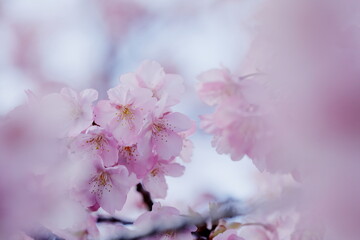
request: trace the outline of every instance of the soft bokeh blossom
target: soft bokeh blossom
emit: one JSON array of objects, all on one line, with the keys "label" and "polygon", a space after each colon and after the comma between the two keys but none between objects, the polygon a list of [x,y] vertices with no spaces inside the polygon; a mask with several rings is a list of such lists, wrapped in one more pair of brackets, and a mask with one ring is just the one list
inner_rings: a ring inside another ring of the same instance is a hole
[{"label": "soft bokeh blossom", "polygon": [[[158,203],[154,203],[154,208],[151,212],[147,212],[139,216],[134,223],[136,227],[146,232],[147,230],[152,228],[154,223],[158,226],[164,227],[169,226],[173,224],[178,224],[184,220],[179,211],[175,207],[162,206]],[[194,230],[194,227],[190,227],[184,231],[180,232],[172,232],[170,231],[164,234],[158,234],[157,236],[145,238],[145,239],[150,240],[174,240],[187,239],[192,240],[194,238],[190,232]]]},{"label": "soft bokeh blossom", "polygon": [[98,94],[96,90],[92,89],[87,89],[79,93],[69,88],[63,88],[60,93],[54,93],[44,96],[42,102],[44,106],[43,112],[45,115],[45,121],[51,122],[51,127],[53,127],[63,134],[66,134],[70,136],[75,136],[84,130],[91,126],[94,118],[93,115],[93,110],[92,106],[93,102],[97,100]]}]

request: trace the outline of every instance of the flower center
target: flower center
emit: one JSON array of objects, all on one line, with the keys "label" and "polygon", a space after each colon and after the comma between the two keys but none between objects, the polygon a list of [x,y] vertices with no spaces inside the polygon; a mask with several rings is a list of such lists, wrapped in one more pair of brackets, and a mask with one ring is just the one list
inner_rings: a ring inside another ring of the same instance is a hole
[{"label": "flower center", "polygon": [[154,177],[159,173],[159,169],[157,168],[153,168],[155,169],[151,170],[150,174]]},{"label": "flower center", "polygon": [[163,237],[166,239],[174,239],[172,238],[176,237],[176,233],[173,231],[167,231],[164,235]]},{"label": "flower center", "polygon": [[101,135],[99,135],[91,139],[86,141],[86,143],[94,144],[95,146],[95,148],[96,150],[103,149],[103,146],[106,141],[106,139]]},{"label": "flower center", "polygon": [[152,125],[152,129],[154,133],[157,133],[162,131],[166,128],[165,127],[163,124],[159,123],[155,123]]},{"label": "flower center", "polygon": [[138,153],[136,151],[136,145],[131,145],[133,146],[125,146],[120,148],[120,154],[126,162],[126,163],[135,162],[137,161]]},{"label": "flower center", "polygon": [[104,189],[105,190],[109,192],[110,192],[112,187],[111,180],[108,174],[109,173],[103,172],[93,178],[93,179],[88,183],[92,185],[91,192],[91,193],[95,194],[99,197],[102,197]]},{"label": "flower center", "polygon": [[127,104],[127,106],[123,106],[119,105],[121,106],[116,106],[116,108],[120,111],[116,113],[119,117],[118,121],[123,120],[130,120],[134,119],[134,114],[131,109]]},{"label": "flower center", "polygon": [[126,147],[122,147],[124,148],[122,149],[130,155],[132,155],[133,150],[132,147],[128,146],[124,146]]},{"label": "flower center", "polygon": [[99,181],[100,186],[106,186],[108,182],[108,175],[104,172],[103,172],[99,175],[98,179],[98,183]]}]

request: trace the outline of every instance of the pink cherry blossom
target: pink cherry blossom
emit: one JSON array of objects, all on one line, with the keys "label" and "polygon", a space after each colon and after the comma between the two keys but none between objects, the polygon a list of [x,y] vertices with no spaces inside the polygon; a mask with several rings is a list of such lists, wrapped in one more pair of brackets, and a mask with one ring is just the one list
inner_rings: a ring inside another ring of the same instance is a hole
[{"label": "pink cherry blossom", "polygon": [[74,154],[79,155],[79,154],[86,155],[90,155],[89,158],[94,158],[94,156],[100,156],[103,162],[105,167],[110,167],[115,165],[118,161],[118,146],[117,142],[114,138],[111,133],[100,127],[96,126],[91,126],[93,127],[88,128],[85,133],[79,134],[71,143],[71,150]]},{"label": "pink cherry blossom", "polygon": [[127,167],[127,168],[130,172],[135,173],[138,178],[142,178],[146,175],[153,165],[154,164],[151,157],[149,157],[150,151],[143,148],[140,152],[137,144],[135,144],[131,146],[120,146],[119,149],[119,156],[118,163]]},{"label": "pink cherry blossom", "polygon": [[237,231],[232,229],[228,230],[224,231],[226,232],[221,233],[212,239],[217,240],[245,240],[245,239],[240,237],[237,235]]},{"label": "pink cherry blossom", "polygon": [[104,100],[100,101],[95,108],[95,121],[96,123],[112,132],[115,137],[121,145],[131,145],[136,143],[137,137],[145,122],[144,122],[148,117],[149,112],[154,108],[155,101],[150,90],[143,88],[135,87],[125,84],[121,84],[114,88],[108,90],[108,94],[109,100]]},{"label": "pink cherry blossom", "polygon": [[[153,210],[150,212],[146,212],[139,216],[136,220],[134,224],[135,226],[145,232],[153,228],[155,222],[155,227],[162,229],[178,224],[185,220],[181,215],[179,210],[173,207],[162,206],[157,201],[153,206]],[[148,237],[144,239],[151,240],[180,240],[184,239],[188,240],[195,239],[190,232],[196,230],[195,226],[180,232],[174,232],[170,231],[164,234],[159,234],[153,237]]]},{"label": "pink cherry blossom", "polygon": [[121,165],[114,167],[105,168],[99,159],[95,159],[92,169],[87,173],[88,177],[83,180],[75,190],[76,194],[79,198],[84,206],[92,210],[96,210],[100,207],[109,213],[114,214],[115,210],[121,210],[126,200],[126,197],[131,187],[137,183],[137,178],[133,175],[129,174],[127,168]]},{"label": "pink cherry blossom", "polygon": [[87,89],[82,91],[78,93],[73,90],[69,88],[63,88],[60,93],[54,93],[44,96],[43,101],[44,109],[42,114],[46,117],[44,121],[52,121],[53,127],[57,129],[66,133],[71,136],[75,136],[90,126],[94,120],[92,104],[98,98],[98,94],[96,90],[92,89]]},{"label": "pink cherry blossom", "polygon": [[144,178],[143,181],[144,188],[151,193],[151,196],[155,198],[165,198],[166,196],[168,187],[165,178],[165,176],[179,177],[179,176],[183,175],[184,170],[183,166],[177,163],[160,160],[158,159],[155,164]]},{"label": "pink cherry blossom", "polygon": [[261,95],[266,94],[260,90],[262,86],[252,78],[248,79],[231,76],[228,70],[218,70],[214,69],[200,75],[201,84],[198,91],[206,103],[210,105],[216,105],[216,109],[214,113],[201,116],[201,126],[205,131],[214,135],[212,144],[220,154],[230,154],[232,160],[238,160],[242,159],[244,155],[255,156],[261,148],[264,141],[268,141],[270,134],[269,111],[268,106],[271,103]]},{"label": "pink cherry blossom", "polygon": [[189,118],[182,114],[177,112],[167,112],[157,117],[153,117],[153,120],[143,132],[145,139],[149,139],[150,144],[159,157],[166,160],[170,159],[177,156],[181,153],[183,146],[183,136],[185,136],[180,133],[188,130],[192,128],[193,124]]},{"label": "pink cherry blossom", "polygon": [[197,87],[199,96],[205,103],[211,106],[221,103],[225,99],[229,97],[237,91],[239,87],[236,83],[237,81],[236,76],[232,75],[228,69],[223,68],[221,69],[212,69],[207,71],[203,73],[198,76],[199,81],[200,81]]},{"label": "pink cherry blossom", "polygon": [[[59,93],[51,93],[41,98],[28,90],[28,102],[0,119],[0,168],[5,169],[0,176],[0,207],[3,212],[0,223],[0,236],[6,239],[13,234],[28,227],[43,227],[59,237],[72,240],[93,239],[102,238],[97,228],[96,215],[104,211],[112,215],[123,208],[131,188],[139,198],[133,187],[138,183],[142,183],[145,189],[149,191],[152,198],[165,198],[167,189],[165,176],[180,177],[186,168],[174,161],[180,158],[190,162],[192,144],[188,137],[195,132],[195,124],[181,113],[173,112],[171,108],[179,99],[177,93],[169,94],[168,90],[181,82],[176,88],[182,90],[182,82],[166,74],[160,79],[155,79],[156,84],[143,87],[124,82],[108,91],[109,100],[103,100],[92,106],[97,97],[97,91],[89,89],[78,93],[71,89],[65,88]],[[191,239],[191,230],[180,233],[169,232],[153,239]],[[143,68],[141,78],[147,77]],[[142,206],[134,212],[141,211]],[[129,202],[129,205],[140,205]],[[154,78],[149,74],[149,80]]]},{"label": "pink cherry blossom", "polygon": [[59,210],[51,212],[50,213],[51,218],[45,219],[43,225],[48,229],[58,236],[65,239],[72,240],[83,240],[95,238],[99,238],[99,231],[96,224],[96,217],[90,214],[79,202],[75,201],[69,201],[69,198],[64,201],[59,201],[60,206],[58,206]]},{"label": "pink cherry blossom", "polygon": [[173,106],[180,102],[180,99],[183,94],[185,90],[183,83],[183,79],[179,75],[173,74],[169,74],[165,73],[163,67],[158,63],[154,61],[144,61],[137,70],[133,73],[121,76],[121,82],[128,83],[140,87],[146,88],[152,91],[154,97],[157,99],[158,103],[161,103],[167,107]]}]

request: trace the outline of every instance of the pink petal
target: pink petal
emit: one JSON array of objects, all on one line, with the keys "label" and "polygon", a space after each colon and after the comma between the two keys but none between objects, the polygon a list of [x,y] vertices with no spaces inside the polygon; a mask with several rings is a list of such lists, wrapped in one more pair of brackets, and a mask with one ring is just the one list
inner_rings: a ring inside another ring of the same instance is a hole
[{"label": "pink petal", "polygon": [[127,146],[132,145],[136,143],[138,139],[138,135],[143,125],[144,116],[137,110],[131,110],[133,115],[132,119],[130,120],[125,119],[119,120],[115,118],[116,119],[113,119],[109,125],[109,128],[114,130],[112,132],[114,137],[117,139],[120,144],[120,145],[124,145]]},{"label": "pink petal", "polygon": [[191,162],[191,158],[193,154],[194,145],[192,141],[188,139],[184,139],[183,141],[183,145],[182,149],[180,153],[180,158],[185,162]]},{"label": "pink petal", "polygon": [[105,167],[110,167],[115,165],[118,161],[118,146],[116,140],[111,141],[110,139],[108,143],[109,144],[104,145],[104,149],[102,151],[101,156],[104,162]]},{"label": "pink petal", "polygon": [[106,100],[102,100],[98,102],[94,109],[95,118],[95,122],[100,125],[100,126],[105,127],[109,124],[114,117],[116,112],[115,108],[111,105],[110,101]]},{"label": "pink petal", "polygon": [[161,65],[158,63],[154,61],[144,61],[141,65],[136,71],[136,73],[141,79],[144,83],[144,84],[150,88],[154,88],[159,85],[163,78],[165,74],[163,69]]},{"label": "pink petal", "polygon": [[160,99],[166,96],[167,100],[166,101],[166,106],[171,106],[175,105],[180,102],[180,100],[184,93],[185,92],[184,81],[181,76],[174,74],[166,74],[163,79],[164,82],[162,87],[157,91],[157,98]]},{"label": "pink petal", "polygon": [[167,160],[171,158],[171,157],[175,157],[179,155],[181,151],[182,147],[183,140],[182,139],[179,135],[171,131],[168,131],[164,130],[159,133],[155,135],[153,135],[152,142],[154,144],[154,148],[159,157],[165,160]]},{"label": "pink petal", "polygon": [[98,92],[94,89],[86,89],[80,92],[80,96],[82,103],[91,103],[97,100],[98,98]]},{"label": "pink petal", "polygon": [[134,108],[140,109],[143,114],[144,114],[150,111],[155,107],[156,99],[152,97],[154,95],[153,94],[149,89],[141,88],[135,88],[131,93],[133,97],[133,102]]},{"label": "pink petal", "polygon": [[172,112],[174,113],[166,114],[163,118],[167,125],[168,123],[169,125],[169,129],[176,132],[184,131],[189,129],[192,128],[193,124],[193,122],[185,115],[181,113],[177,112]]},{"label": "pink petal", "polygon": [[121,75],[120,80],[120,84],[125,84],[135,87],[142,87],[138,85],[140,84],[139,83],[138,78],[135,73],[129,73]]},{"label": "pink petal", "polygon": [[117,210],[121,210],[126,200],[127,191],[121,188],[118,188],[114,186],[109,190],[104,189],[102,196],[100,200],[100,206],[106,211],[110,214],[114,214],[116,209]]},{"label": "pink petal", "polygon": [[185,167],[177,163],[167,163],[162,165],[162,171],[163,171],[165,175],[175,177],[179,177],[183,175],[184,173]]},{"label": "pink petal", "polygon": [[165,198],[166,196],[168,187],[166,183],[164,175],[160,173],[155,175],[151,175],[151,172],[148,176],[143,179],[143,184],[145,189],[150,192],[152,197],[155,198]]}]

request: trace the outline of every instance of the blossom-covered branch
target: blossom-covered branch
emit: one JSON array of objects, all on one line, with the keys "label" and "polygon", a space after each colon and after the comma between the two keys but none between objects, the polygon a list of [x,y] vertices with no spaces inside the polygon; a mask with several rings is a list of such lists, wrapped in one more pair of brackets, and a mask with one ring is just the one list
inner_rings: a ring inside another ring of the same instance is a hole
[{"label": "blossom-covered branch", "polygon": [[[249,212],[238,202],[228,201],[223,203],[219,203],[219,206],[213,211],[204,216],[202,216],[199,214],[192,216],[183,216],[179,218],[172,219],[171,217],[163,221],[153,222],[151,226],[145,231],[140,230],[138,231],[133,231],[126,233],[119,237],[114,237],[113,240],[137,240],[150,238],[152,237],[168,235],[175,237],[175,236],[187,231],[191,230],[192,234],[198,238],[196,239],[209,239],[209,235],[208,236],[204,235],[203,228],[209,224],[212,226],[207,233],[208,234],[216,227],[221,219],[227,219],[241,216]],[[172,239],[178,239],[177,237]]]},{"label": "blossom-covered branch", "polygon": [[[165,73],[159,63],[152,61],[144,61],[136,71],[121,76],[119,84],[107,91],[108,99],[98,101],[98,92],[94,89],[88,89],[78,92],[69,88],[64,88],[58,93],[53,93],[42,96],[27,90],[28,102],[17,108],[0,121],[0,169],[8,169],[0,178],[6,185],[0,184],[0,196],[8,196],[0,199],[0,208],[9,210],[1,218],[13,220],[0,221],[0,238],[8,238],[34,222],[45,227],[60,238],[71,239],[80,239],[93,238],[99,235],[97,223],[120,223],[124,225],[132,223],[112,217],[95,217],[99,208],[113,216],[115,212],[122,210],[131,189],[136,189],[142,196],[147,209],[152,211],[153,199],[166,198],[168,188],[165,176],[180,177],[184,172],[185,168],[180,161],[187,162],[192,150],[189,137],[194,131],[194,123],[184,114],[172,111],[172,107],[179,103],[184,89],[183,79],[178,75]],[[19,188],[25,189],[21,192],[13,190]],[[24,213],[20,219],[18,212]],[[11,209],[5,206],[17,206]]]}]

